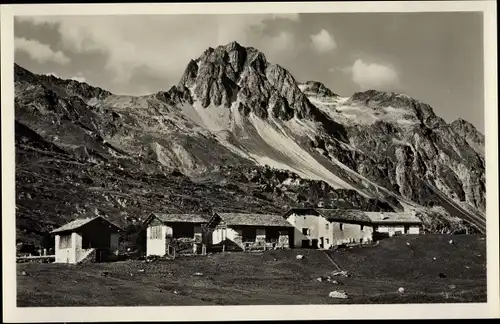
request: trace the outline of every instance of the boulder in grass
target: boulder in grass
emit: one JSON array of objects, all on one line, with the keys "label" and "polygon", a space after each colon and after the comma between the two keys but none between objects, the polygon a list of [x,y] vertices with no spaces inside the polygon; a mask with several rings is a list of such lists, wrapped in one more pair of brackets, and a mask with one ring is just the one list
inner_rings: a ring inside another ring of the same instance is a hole
[{"label": "boulder in grass", "polygon": [[400,287],[398,290],[398,291],[400,294],[404,294],[405,290],[403,287]]},{"label": "boulder in grass", "polygon": [[331,298],[346,299],[348,298],[347,294],[343,291],[333,291],[329,293],[329,297]]},{"label": "boulder in grass", "polygon": [[339,271],[334,271],[330,274],[333,276],[339,276],[346,277],[350,277],[350,275],[347,271],[343,270],[337,270]]},{"label": "boulder in grass", "polygon": [[305,257],[302,255],[297,255],[296,258],[298,260],[302,259]]}]

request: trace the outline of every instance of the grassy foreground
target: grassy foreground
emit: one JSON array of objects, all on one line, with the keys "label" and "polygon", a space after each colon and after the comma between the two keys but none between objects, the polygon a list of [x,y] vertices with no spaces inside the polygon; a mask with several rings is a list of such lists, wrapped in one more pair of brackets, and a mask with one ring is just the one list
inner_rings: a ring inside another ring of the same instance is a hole
[{"label": "grassy foreground", "polygon": [[[378,246],[353,248],[327,252],[340,267],[353,275],[348,278],[338,278],[342,285],[316,281],[318,277],[327,275],[336,268],[322,251],[300,249],[254,253],[237,252],[178,258],[174,261],[162,261],[150,263],[134,260],[111,263],[76,265],[33,263],[17,263],[17,303],[19,307],[54,306],[155,306],[178,305],[263,305],[355,303],[431,303],[486,302],[486,242],[483,236],[469,235],[421,235],[413,236],[395,237],[381,241]],[[329,291],[344,290],[348,295],[349,299],[333,299],[328,297]],[[400,286],[406,290],[404,294],[397,293]],[[297,254],[305,255],[302,260],[295,259]],[[204,276],[195,276],[198,271]]]}]

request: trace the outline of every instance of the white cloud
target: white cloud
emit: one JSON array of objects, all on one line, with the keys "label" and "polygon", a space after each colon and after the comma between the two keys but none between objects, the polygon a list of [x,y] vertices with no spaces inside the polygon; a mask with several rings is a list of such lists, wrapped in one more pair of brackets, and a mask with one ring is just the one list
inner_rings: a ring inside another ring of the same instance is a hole
[{"label": "white cloud", "polygon": [[51,76],[53,76],[60,79],[67,80],[65,79],[74,80],[80,82],[86,82],[86,78],[83,76],[81,72],[79,72],[74,76],[69,78],[60,76],[56,73],[52,72],[47,72],[49,73],[44,73],[44,75]]},{"label": "white cloud", "polygon": [[20,51],[24,52],[30,56],[34,60],[40,63],[50,62],[49,61],[65,65],[71,61],[63,52],[59,51],[53,51],[47,44],[43,44],[36,40],[19,37],[15,37],[14,43],[16,51]]},{"label": "white cloud", "polygon": [[54,76],[54,77],[62,79],[59,75],[53,72],[48,72],[50,73],[44,73],[44,75],[50,76]]},{"label": "white cloud", "polygon": [[272,17],[275,19],[286,19],[294,21],[299,21],[300,19],[300,18],[299,14],[295,13],[284,13],[282,14],[272,14]]},{"label": "white cloud", "polygon": [[295,46],[295,38],[293,34],[285,31],[281,31],[278,35],[272,36],[266,36],[264,35],[258,39],[258,45],[254,44],[257,46],[259,45],[263,48],[265,48],[264,53],[269,61],[275,63],[280,60],[284,52],[289,53],[294,50]]},{"label": "white cloud", "polygon": [[314,49],[320,53],[325,53],[333,50],[337,48],[337,45],[334,38],[329,32],[324,29],[321,30],[321,31],[316,34],[310,36]]},{"label": "white cloud", "polygon": [[295,14],[259,15],[251,14],[247,15],[182,15],[126,16],[93,16],[17,17],[22,20],[37,24],[55,24],[61,36],[61,44],[66,50],[78,53],[93,52],[100,52],[107,55],[105,68],[113,73],[116,82],[125,83],[132,77],[135,68],[146,68],[157,77],[164,78],[180,77],[190,59],[198,57],[206,48],[226,44],[235,40],[245,46],[255,46],[271,56],[292,45],[294,39],[292,34],[283,32],[276,37],[262,37],[265,20],[286,19],[292,21],[299,21],[299,15]]},{"label": "white cloud", "polygon": [[83,74],[79,72],[76,76],[71,77],[71,79],[76,81],[84,83],[85,82],[87,82],[86,78],[82,75]]},{"label": "white cloud", "polygon": [[295,38],[294,40],[294,35],[288,32],[281,32],[280,34],[276,36],[271,38],[271,41],[278,51],[280,49],[287,50],[294,46]]},{"label": "white cloud", "polygon": [[363,60],[359,59],[354,62],[353,67],[345,68],[344,72],[352,74],[352,80],[363,90],[367,90],[371,89],[378,90],[390,90],[399,86],[399,78],[398,73],[395,68],[388,65],[373,63],[365,63]]}]

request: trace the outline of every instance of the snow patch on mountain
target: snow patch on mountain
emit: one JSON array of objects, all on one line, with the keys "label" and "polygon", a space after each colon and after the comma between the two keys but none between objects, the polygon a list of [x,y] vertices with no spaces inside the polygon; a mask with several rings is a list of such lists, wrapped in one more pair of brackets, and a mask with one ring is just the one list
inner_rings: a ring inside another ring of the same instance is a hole
[{"label": "snow patch on mountain", "polygon": [[[278,131],[273,126],[252,114],[250,114],[249,119],[261,138],[268,144],[285,155],[290,158],[290,161],[294,168],[277,161],[281,168],[285,168],[297,173],[300,175],[310,179],[321,180],[327,181],[334,188],[354,189],[352,186],[329,171],[319,163],[305,150],[301,147],[290,137]],[[269,159],[262,159],[258,162],[260,163],[264,161],[270,162]]]}]

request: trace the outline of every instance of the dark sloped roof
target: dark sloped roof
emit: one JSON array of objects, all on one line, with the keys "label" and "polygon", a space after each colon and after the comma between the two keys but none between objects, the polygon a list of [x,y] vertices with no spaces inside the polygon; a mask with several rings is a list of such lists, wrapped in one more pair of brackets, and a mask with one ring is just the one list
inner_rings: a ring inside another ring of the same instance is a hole
[{"label": "dark sloped roof", "polygon": [[150,215],[153,215],[161,221],[167,223],[171,222],[182,223],[207,223],[207,219],[200,214],[187,214],[167,213],[153,213]]},{"label": "dark sloped roof", "polygon": [[70,231],[74,231],[98,219],[101,219],[107,222],[117,229],[117,230],[121,230],[119,227],[112,223],[108,220],[100,216],[95,216],[97,217],[90,218],[78,219],[74,220],[69,223],[62,226],[52,231],[51,233],[58,233]]},{"label": "dark sloped roof", "polygon": [[318,214],[331,221],[359,223],[367,223],[378,224],[387,223],[414,224],[418,224],[422,223],[420,219],[411,212],[370,212],[352,209],[339,209],[317,208],[291,208],[285,215],[286,218],[290,213],[295,212],[299,214]]},{"label": "dark sloped roof", "polygon": [[237,225],[244,226],[253,226],[276,227],[291,227],[293,226],[280,215],[270,214],[244,213],[217,213],[225,224],[228,226],[233,226]]},{"label": "dark sloped roof", "polygon": [[380,224],[384,223],[419,224],[423,222],[417,217],[410,212],[382,212],[384,213],[376,212],[364,212],[370,219],[372,223],[376,223]]},{"label": "dark sloped roof", "polygon": [[284,216],[286,217],[293,213],[299,214],[301,215],[306,214],[310,214],[317,215],[318,213],[317,208],[311,207],[293,207],[295,208],[290,208],[285,214]]},{"label": "dark sloped roof", "polygon": [[318,208],[317,211],[325,218],[330,221],[341,221],[357,223],[370,223],[371,219],[362,211],[358,210],[354,210],[332,209],[328,209]]}]

